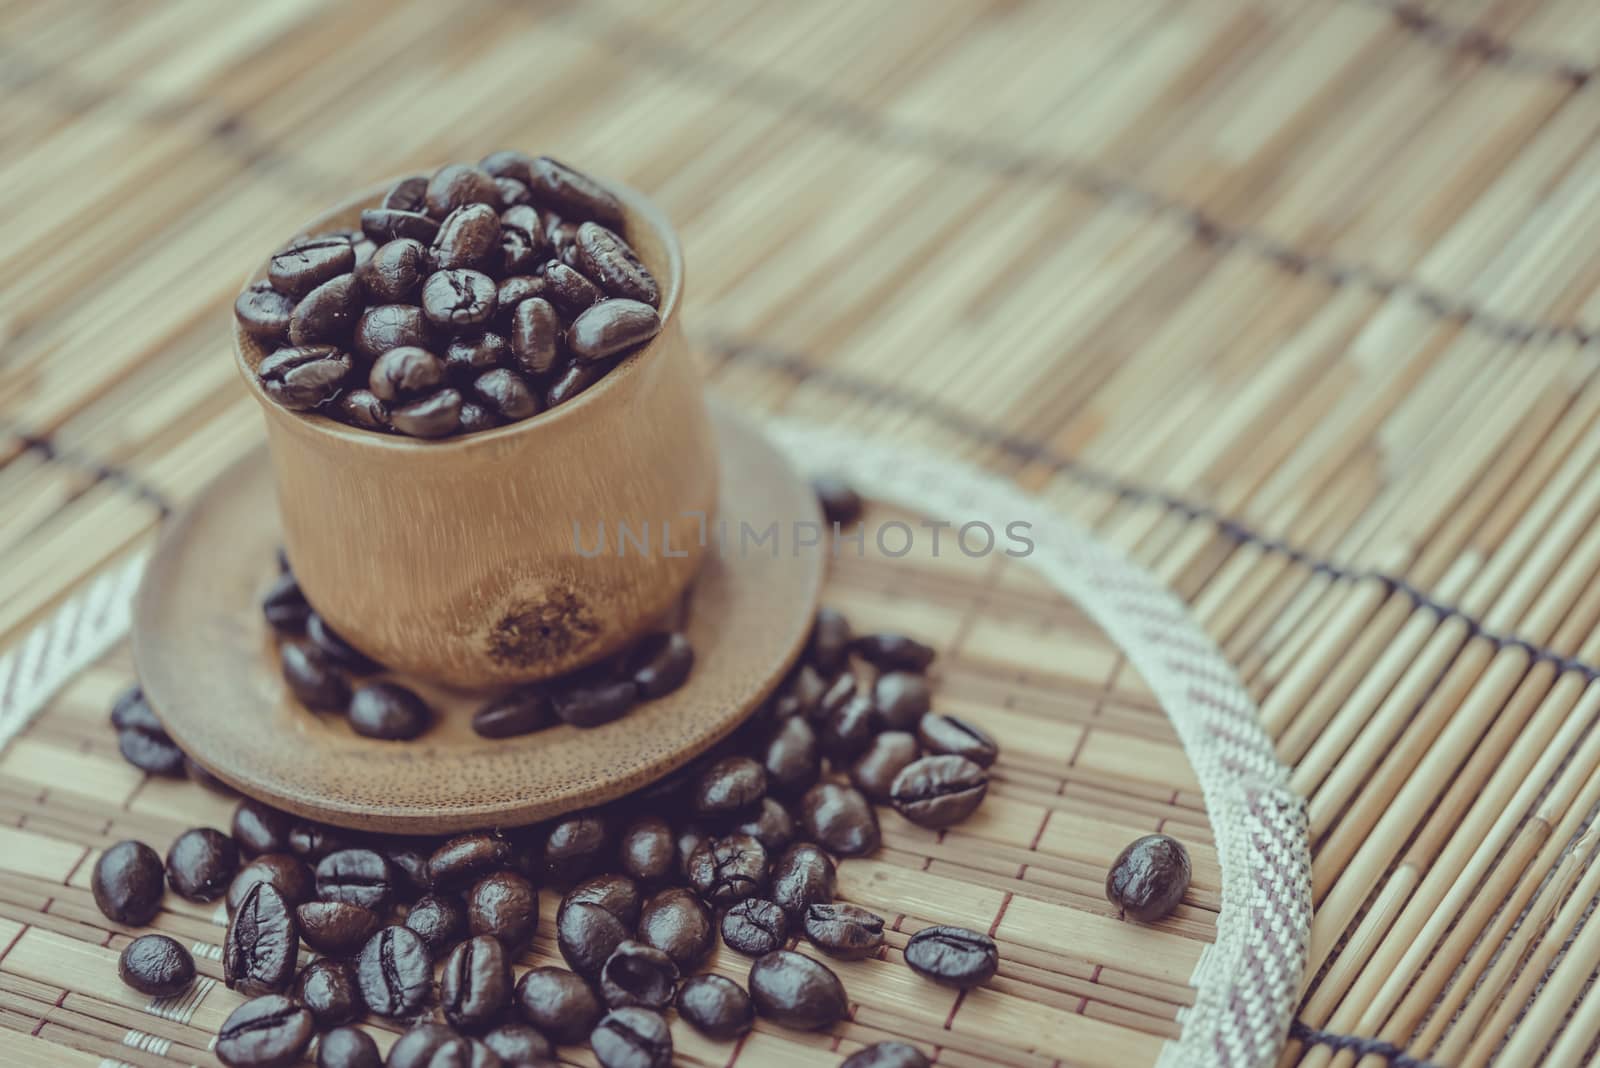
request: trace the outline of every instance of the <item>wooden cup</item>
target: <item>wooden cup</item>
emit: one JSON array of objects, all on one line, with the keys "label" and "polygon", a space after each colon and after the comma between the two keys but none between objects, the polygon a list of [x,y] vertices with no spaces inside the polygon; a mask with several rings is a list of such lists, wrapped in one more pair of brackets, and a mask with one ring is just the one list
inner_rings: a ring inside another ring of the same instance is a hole
[{"label": "wooden cup", "polygon": [[[635,639],[673,608],[696,573],[705,550],[696,513],[709,519],[717,509],[718,463],[699,376],[676,313],[684,279],[681,252],[673,226],[648,199],[627,187],[608,185],[626,207],[625,235],[662,286],[662,332],[578,397],[530,419],[466,437],[426,441],[355,429],[325,417],[285,409],[266,396],[253,370],[268,351],[240,329],[235,330],[237,365],[264,416],[287,552],[310,604],[353,646],[393,669],[461,688],[476,689],[547,678],[595,662]],[[376,205],[387,185],[369,191],[312,221],[307,233],[358,227],[360,209]],[[595,553],[599,525],[605,528],[604,552]],[[621,526],[636,539],[618,546]],[[265,263],[249,282],[265,278]]]}]

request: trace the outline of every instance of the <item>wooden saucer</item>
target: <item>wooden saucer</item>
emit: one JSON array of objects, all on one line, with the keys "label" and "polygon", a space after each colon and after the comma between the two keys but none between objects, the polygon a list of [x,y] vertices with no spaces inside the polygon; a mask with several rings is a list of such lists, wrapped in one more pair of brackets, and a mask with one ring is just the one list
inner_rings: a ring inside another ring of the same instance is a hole
[{"label": "wooden saucer", "polygon": [[[279,529],[269,460],[263,447],[224,472],[169,529],[146,572],[135,605],[133,651],[146,696],[172,738],[204,768],[251,797],[305,817],[344,827],[400,834],[436,834],[476,828],[524,825],[630,793],[678,768],[731,732],[773,690],[804,647],[820,593],[825,561],[821,549],[790,551],[794,523],[821,521],[814,494],[752,425],[713,403],[711,412],[720,454],[722,512],[733,534],[727,551],[711,550],[692,590],[687,630],[698,657],[688,683],[673,695],[640,705],[618,722],[586,731],[562,726],[519,738],[491,740],[473,734],[469,720],[484,699],[396,677],[428,698],[439,718],[430,732],[414,742],[380,742],[355,735],[341,716],[310,713],[289,697],[279,674],[273,638],[259,611],[258,597],[275,574]],[[783,541],[776,557],[769,546],[737,551],[740,521],[760,530],[777,520]]]}]

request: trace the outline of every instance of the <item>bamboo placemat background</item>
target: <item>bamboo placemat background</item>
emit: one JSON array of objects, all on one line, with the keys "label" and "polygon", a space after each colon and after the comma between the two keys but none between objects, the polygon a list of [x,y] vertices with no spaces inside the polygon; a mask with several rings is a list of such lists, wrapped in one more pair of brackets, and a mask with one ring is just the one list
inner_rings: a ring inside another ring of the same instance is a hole
[{"label": "bamboo placemat background", "polygon": [[[0,649],[13,643],[97,571],[148,543],[160,519],[260,437],[227,355],[227,302],[249,265],[324,203],[375,178],[507,144],[552,152],[652,191],[683,230],[690,269],[688,322],[720,392],[747,407],[846,423],[982,463],[1038,490],[1174,585],[1240,668],[1311,809],[1317,911],[1308,994],[1285,1063],[1485,1064],[1588,1063],[1600,1028],[1600,925],[1584,922],[1600,888],[1588,827],[1600,793],[1599,583],[1600,390],[1595,381],[1600,20],[1587,0],[1475,0],[1433,5],[1367,0],[880,0],[570,4],[521,0],[331,4],[0,1]],[[70,1064],[60,1045],[148,1065],[172,1059],[119,1044],[127,1029],[189,1040],[119,999],[84,886],[85,850],[124,832],[163,841],[207,810],[199,792],[136,782],[115,760],[100,720],[126,664],[95,668],[5,757],[2,907],[14,939],[0,965],[0,1044],[21,1063]],[[963,1006],[951,1028],[1072,1035],[1063,1020],[1101,1018],[1130,1040],[1165,1033],[1183,991],[1143,978],[1109,1001],[1102,975],[1071,973],[1077,917],[1095,917],[1094,852],[1060,847],[1061,887],[1035,887],[1034,815],[1092,837],[1130,811],[1147,827],[1195,808],[1170,790],[1171,733],[1144,705],[1140,720],[1161,755],[1115,745],[1075,810],[1072,752],[1008,770],[988,845],[920,859],[964,869],[952,881],[1027,903],[1062,895],[1067,928],[1041,918],[1015,1016]],[[1031,682],[1000,674],[987,706],[1040,689],[1097,640],[1052,599],[928,579],[894,588],[881,563],[833,578],[847,598],[882,583],[880,608],[991,635],[980,653],[948,633],[950,691],[997,654]],[[858,1014],[922,1010],[902,987],[885,987]],[[1055,1041],[1065,1063],[1115,1056],[1092,1042]],[[1007,812],[1012,778],[1039,795],[1037,811]],[[1089,688],[1118,685],[1115,665],[1090,654]],[[1140,781],[1170,784],[1146,812]],[[173,926],[215,940],[203,917]],[[769,1032],[775,1065],[795,1043]]]}]

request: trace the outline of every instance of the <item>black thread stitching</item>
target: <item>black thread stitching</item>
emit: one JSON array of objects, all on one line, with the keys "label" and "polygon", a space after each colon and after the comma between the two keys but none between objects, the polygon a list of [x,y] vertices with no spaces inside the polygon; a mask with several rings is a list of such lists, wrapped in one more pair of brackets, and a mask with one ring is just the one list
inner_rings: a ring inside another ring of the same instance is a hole
[{"label": "black thread stitching", "polygon": [[81,452],[63,449],[48,437],[20,432],[9,431],[23,446],[24,451],[35,453],[48,462],[54,462],[89,474],[92,478],[92,484],[109,483],[154,507],[160,520],[166,520],[173,512],[173,507],[164,494],[125,468],[98,460]]},{"label": "black thread stitching", "polygon": [[1600,65],[1581,62],[1577,59],[1552,52],[1519,47],[1473,26],[1452,22],[1436,15],[1411,0],[1346,0],[1357,5],[1387,13],[1403,29],[1431,45],[1460,52],[1487,65],[1518,73],[1546,76],[1565,81],[1575,88],[1584,88],[1600,69]]},{"label": "black thread stitching", "polygon": [[1289,1034],[1291,1038],[1316,1045],[1326,1045],[1337,1051],[1349,1051],[1362,1056],[1378,1056],[1394,1068],[1444,1068],[1437,1063],[1409,1055],[1402,1047],[1375,1038],[1338,1033],[1314,1028],[1297,1019],[1290,1024]]}]

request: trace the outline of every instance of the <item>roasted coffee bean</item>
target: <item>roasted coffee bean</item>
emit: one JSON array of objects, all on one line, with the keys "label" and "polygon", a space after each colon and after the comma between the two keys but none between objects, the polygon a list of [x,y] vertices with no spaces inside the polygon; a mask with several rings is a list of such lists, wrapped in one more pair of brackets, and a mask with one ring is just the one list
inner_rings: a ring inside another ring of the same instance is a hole
[{"label": "roasted coffee bean", "polygon": [[721,927],[723,940],[728,947],[747,956],[758,957],[782,947],[786,942],[788,926],[784,911],[774,902],[758,898],[749,898],[735,904],[722,916]]},{"label": "roasted coffee bean", "polygon": [[677,868],[678,861],[675,841],[670,825],[659,816],[644,816],[629,824],[621,834],[619,851],[622,869],[629,876],[644,883],[655,883],[667,879]]},{"label": "roasted coffee bean", "polygon": [[588,978],[597,978],[605,962],[620,944],[630,938],[630,928],[618,917],[599,905],[584,901],[563,905],[557,916],[557,942],[559,951],[574,971]]},{"label": "roasted coffee bean", "polygon": [[336,402],[335,413],[340,420],[350,425],[371,430],[384,431],[389,429],[389,409],[387,404],[375,396],[370,390],[360,389],[343,393]]},{"label": "roasted coffee bean", "polygon": [[165,866],[168,883],[174,892],[191,901],[212,902],[223,895],[239,866],[240,857],[236,844],[226,834],[211,828],[196,828],[185,832],[174,841],[167,854]]},{"label": "roasted coffee bean", "polygon": [[805,912],[803,926],[806,936],[819,950],[832,957],[847,960],[858,960],[875,954],[884,943],[884,918],[866,909],[850,904],[833,903],[829,904],[812,904]]},{"label": "roasted coffee bean", "polygon": [[273,255],[269,263],[268,278],[273,288],[284,295],[298,299],[326,281],[352,271],[355,265],[355,251],[348,237],[337,235],[323,235],[298,240]]},{"label": "roasted coffee bean", "polygon": [[368,307],[358,318],[353,337],[353,346],[357,352],[368,359],[376,359],[392,349],[413,347],[426,349],[431,343],[431,335],[426,317],[421,307],[410,303],[393,303]]},{"label": "roasted coffee bean", "polygon": [[247,893],[230,920],[223,943],[224,978],[227,986],[249,996],[284,992],[293,978],[299,942],[295,919],[284,899],[269,882],[258,883]]},{"label": "roasted coffee bean", "polygon": [[858,685],[854,674],[847,670],[842,672],[826,686],[811,717],[821,730],[825,730],[828,723],[839,711],[858,697]]},{"label": "roasted coffee bean", "polygon": [[476,270],[460,268],[438,270],[423,283],[422,310],[429,322],[440,328],[455,330],[482,326],[492,318],[496,310],[497,286],[492,278]]},{"label": "roasted coffee bean", "polygon": [[349,700],[349,685],[345,678],[333,665],[325,653],[309,642],[284,642],[279,649],[280,664],[283,677],[292,694],[307,708],[318,711],[331,711],[344,709]]},{"label": "roasted coffee bean", "polygon": [[311,609],[294,575],[290,572],[283,572],[278,575],[263,596],[261,602],[263,614],[267,621],[275,630],[285,633],[297,633],[303,630]]},{"label": "roasted coffee bean", "polygon": [[289,832],[294,823],[288,815],[254,800],[246,798],[241,800],[235,808],[231,824],[232,837],[245,855],[287,852]]},{"label": "roasted coffee bean", "polygon": [[460,163],[443,166],[430,179],[424,192],[427,211],[436,218],[444,218],[457,209],[470,204],[496,205],[499,201],[499,193],[492,176],[477,167]]},{"label": "roasted coffee bean", "polygon": [[364,1002],[374,1014],[390,1018],[411,1016],[421,1010],[429,999],[432,989],[432,966],[426,946],[415,932],[403,926],[388,926],[375,933],[361,950],[357,963],[357,983]]},{"label": "roasted coffee bean", "polygon": [[522,976],[515,991],[516,1006],[523,1018],[555,1045],[569,1045],[583,1042],[598,1021],[604,1010],[598,996],[588,983],[572,972],[561,968],[545,966],[531,969]]},{"label": "roasted coffee bean", "polygon": [[459,413],[457,433],[464,435],[497,428],[503,424],[502,420],[479,404],[463,401]]},{"label": "roasted coffee bean", "polygon": [[811,838],[836,855],[843,857],[862,856],[875,851],[880,843],[881,837],[877,816],[870,802],[857,789],[823,781],[809,790],[800,801],[800,816],[807,833]]},{"label": "roasted coffee bean", "polygon": [[113,922],[130,926],[142,926],[148,923],[159,913],[164,889],[164,873],[160,857],[149,846],[137,841],[126,840],[109,847],[97,860],[92,874],[91,887],[95,903],[103,915]]},{"label": "roasted coffee bean", "polygon": [[556,714],[564,723],[581,728],[591,728],[615,721],[631,710],[638,697],[637,685],[630,679],[621,680],[591,679],[586,677],[568,684],[554,693],[553,702]]},{"label": "roasted coffee bean", "polygon": [[541,870],[546,883],[561,888],[569,887],[592,873],[609,852],[611,847],[610,828],[604,816],[595,812],[577,812],[561,818],[549,828],[542,851]]},{"label": "roasted coffee bean", "polygon": [[500,217],[499,247],[500,255],[499,268],[504,275],[511,276],[531,274],[550,258],[551,249],[538,212],[531,206],[523,204],[508,207]]},{"label": "roasted coffee bean", "polygon": [[379,670],[379,665],[355,648],[338,634],[321,616],[314,612],[307,620],[306,634],[336,668],[356,674],[369,674]]},{"label": "roasted coffee bean", "polygon": [[317,896],[324,901],[339,901],[364,907],[379,912],[386,911],[394,899],[394,877],[387,860],[372,849],[352,848],[331,853],[321,860],[316,869]]},{"label": "roasted coffee bean", "polygon": [[748,1033],[753,1028],[755,1011],[749,995],[736,982],[719,975],[710,974],[691,977],[682,984],[675,999],[679,1015],[699,1032],[715,1040],[730,1041]]},{"label": "roasted coffee bean", "polygon": [[493,369],[508,361],[510,350],[506,337],[494,332],[485,332],[481,334],[471,334],[455,337],[448,344],[443,361],[447,375],[455,382],[464,384],[469,383],[484,373]]},{"label": "roasted coffee bean", "polygon": [[885,1041],[863,1048],[845,1059],[839,1068],[930,1068],[930,1062],[927,1057],[914,1047],[900,1041]]},{"label": "roasted coffee bean", "polygon": [[809,641],[807,655],[811,664],[826,677],[832,678],[847,667],[852,633],[848,619],[842,614],[830,608],[824,607],[818,610]]},{"label": "roasted coffee bean", "polygon": [[364,209],[359,217],[363,233],[380,246],[394,240],[409,239],[427,245],[436,237],[439,225],[438,221],[419,211],[411,211],[388,208]]},{"label": "roasted coffee bean", "polygon": [[369,1034],[357,1027],[351,1026],[340,1026],[324,1034],[319,1042],[317,1052],[317,1068],[383,1068],[383,1061],[376,1043]]},{"label": "roasted coffee bean", "polygon": [[119,976],[124,984],[144,994],[154,997],[171,997],[184,991],[190,986],[196,974],[194,962],[189,952],[171,937],[159,934],[147,934],[134,939],[126,946],[119,957]]},{"label": "roasted coffee bean", "polygon": [[575,317],[604,299],[604,293],[589,279],[578,271],[563,263],[551,259],[544,266],[544,298],[569,317]]},{"label": "roasted coffee bean", "polygon": [[787,683],[785,696],[792,698],[792,704],[783,715],[800,715],[808,718],[817,711],[828,689],[828,682],[811,663],[802,663],[796,669]]},{"label": "roasted coffee bean", "polygon": [[443,389],[435,393],[391,410],[390,421],[393,428],[411,436],[423,438],[437,438],[452,434],[459,426],[463,403],[462,395],[456,389]]},{"label": "roasted coffee bean", "polygon": [[467,887],[488,874],[506,867],[511,863],[511,848],[504,838],[485,832],[476,832],[459,835],[447,840],[437,847],[428,860],[427,873],[429,882],[436,892]]},{"label": "roasted coffee bean", "polygon": [[363,1011],[353,973],[347,963],[330,958],[320,958],[301,970],[294,982],[292,996],[312,1013],[319,1028],[331,1028],[354,1021]]},{"label": "roasted coffee bean", "polygon": [[526,380],[515,372],[502,368],[498,368],[481,374],[473,383],[472,391],[482,406],[498,418],[509,422],[527,418],[541,411],[541,399],[530,388]]},{"label": "roasted coffee bean", "polygon": [[134,685],[121,692],[113,703],[109,719],[116,729],[138,728],[149,730],[161,730],[160,725],[148,703],[140,686]]},{"label": "roasted coffee bean", "polygon": [[531,162],[529,175],[523,179],[531,188],[537,202],[577,218],[594,219],[608,226],[621,226],[623,215],[621,202],[595,179],[548,156],[541,156]]},{"label": "roasted coffee bean", "polygon": [[427,176],[416,175],[401,180],[391,187],[381,203],[382,208],[415,212],[426,212],[426,193],[429,181]]},{"label": "roasted coffee bean", "polygon": [[369,238],[358,229],[346,231],[351,240],[355,255],[355,270],[358,272],[370,262],[378,247],[378,243]]},{"label": "roasted coffee bean", "polygon": [[662,1011],[671,1004],[679,977],[679,969],[670,957],[660,950],[637,941],[627,940],[618,945],[602,967],[600,975],[600,989],[602,998],[608,1007],[638,1006]]},{"label": "roasted coffee bean", "polygon": [[473,717],[472,724],[474,731],[483,737],[504,738],[531,733],[553,725],[556,719],[550,697],[541,687],[526,686],[512,689],[489,701]]},{"label": "roasted coffee bean", "polygon": [[290,853],[270,853],[257,856],[243,865],[230,882],[224,898],[229,913],[237,911],[252,887],[259,883],[267,883],[276,890],[288,906],[293,907],[312,899],[315,893],[314,875],[305,862]]},{"label": "roasted coffee bean", "polygon": [[512,178],[525,185],[531,184],[533,159],[524,153],[516,150],[500,150],[484,157],[478,165],[481,170],[495,178]]},{"label": "roasted coffee bean", "polygon": [[413,842],[401,838],[382,845],[380,850],[389,863],[395,878],[396,896],[402,900],[414,900],[431,889],[427,874],[427,864],[434,842],[430,840],[417,840]]},{"label": "roasted coffee bean", "polygon": [[500,195],[500,204],[502,208],[508,208],[520,205],[527,205],[531,203],[531,192],[527,184],[518,179],[509,177],[495,177],[495,183]]},{"label": "roasted coffee bean", "polygon": [[777,950],[754,961],[749,974],[749,992],[757,1012],[784,1027],[805,1031],[823,1030],[847,1016],[847,996],[836,974],[821,962],[788,950]]},{"label": "roasted coffee bean", "polygon": [[836,766],[846,765],[864,753],[871,745],[877,730],[877,717],[872,702],[866,695],[857,693],[832,712],[824,724],[819,737],[821,749]]},{"label": "roasted coffee bean", "polygon": [[292,298],[272,288],[270,282],[262,281],[252,284],[239,295],[234,304],[235,317],[243,330],[251,336],[263,341],[273,341],[286,337],[294,304]]},{"label": "roasted coffee bean", "polygon": [[291,829],[289,840],[291,852],[313,864],[331,853],[347,848],[349,844],[343,833],[334,828],[312,823],[298,823]]},{"label": "roasted coffee bean", "polygon": [[715,931],[710,913],[697,896],[682,887],[659,891],[646,901],[642,907],[637,939],[664,952],[684,971],[692,970],[703,962],[715,944]]},{"label": "roasted coffee bean", "polygon": [[430,894],[418,900],[406,916],[405,925],[417,933],[435,958],[443,956],[449,949],[469,935],[466,905],[453,895],[438,895]]},{"label": "roasted coffee bean", "polygon": [[881,674],[874,683],[873,702],[883,727],[893,730],[914,731],[931,708],[931,689],[925,677],[918,674],[894,671]]},{"label": "roasted coffee bean", "polygon": [[714,836],[710,828],[703,823],[688,823],[680,830],[676,839],[676,845],[678,857],[677,866],[678,873],[683,880],[687,881],[689,860],[702,843],[711,840]]},{"label": "roasted coffee bean", "polygon": [[1181,901],[1191,879],[1192,867],[1188,853],[1181,843],[1167,835],[1153,834],[1136,839],[1119,854],[1109,871],[1106,881],[1106,897],[1125,915],[1146,923],[1154,922],[1170,914]]},{"label": "roasted coffee bean", "polygon": [[967,818],[978,808],[987,792],[988,776],[984,769],[961,756],[937,755],[922,758],[905,767],[895,779],[891,791],[891,799],[896,811],[909,820],[922,826],[933,828],[947,827]]},{"label": "roasted coffee bean", "polygon": [[319,901],[302,902],[295,911],[300,936],[311,948],[321,953],[343,957],[358,951],[384,923],[382,917],[370,908],[342,901]]},{"label": "roasted coffee bean", "polygon": [[481,1036],[481,1043],[499,1057],[506,1068],[560,1068],[556,1062],[553,1046],[545,1036],[528,1024],[508,1023],[495,1028]]},{"label": "roasted coffee bean", "polygon": [[771,877],[771,897],[793,922],[799,922],[808,907],[818,903],[831,903],[836,893],[836,866],[826,852],[811,843],[799,843],[784,850],[773,867]]},{"label": "roasted coffee bean", "polygon": [[919,931],[908,941],[904,953],[907,964],[917,973],[942,984],[962,988],[979,985],[994,975],[998,967],[998,950],[992,939],[982,933],[952,926],[933,926]]},{"label": "roasted coffee bean", "polygon": [[928,753],[961,756],[982,767],[990,767],[998,757],[998,745],[992,737],[971,723],[953,716],[930,713],[921,720],[918,730],[919,741]]},{"label": "roasted coffee bean", "polygon": [[574,355],[583,359],[598,360],[617,355],[653,338],[661,330],[661,320],[655,309],[644,302],[617,298],[605,300],[593,305],[577,316],[567,333],[568,347]]},{"label": "roasted coffee bean", "polygon": [[847,526],[859,519],[863,509],[863,502],[858,493],[844,480],[828,475],[812,480],[812,486],[827,523]]},{"label": "roasted coffee bean", "polygon": [[415,300],[423,280],[431,271],[427,249],[421,242],[409,239],[399,239],[379,246],[368,263],[358,270],[357,276],[371,301],[378,304],[398,304],[409,303]]},{"label": "roasted coffee bean", "polygon": [[849,776],[852,784],[870,800],[883,805],[890,801],[895,781],[900,772],[920,758],[920,748],[915,736],[903,730],[890,730],[876,736],[866,751],[850,767]]},{"label": "roasted coffee bean", "polygon": [[687,680],[694,662],[693,648],[686,637],[679,633],[660,633],[641,639],[629,656],[629,671],[642,699],[648,700],[660,698],[676,690]]},{"label": "roasted coffee bean", "polygon": [[629,244],[613,231],[596,222],[585,222],[578,227],[575,237],[575,253],[578,269],[611,296],[641,302],[652,307],[660,307],[660,292],[656,281]]},{"label": "roasted coffee bean", "polygon": [[509,959],[502,944],[493,937],[481,935],[463,942],[454,949],[444,963],[440,978],[440,1004],[446,1020],[453,1026],[465,1031],[481,1031],[496,1023],[510,1003],[513,985]]},{"label": "roasted coffee bean", "polygon": [[396,683],[381,681],[366,684],[355,689],[351,696],[346,716],[353,730],[362,736],[384,740],[408,740],[419,736],[431,726],[432,714],[425,702],[414,692]]},{"label": "roasted coffee bean", "polygon": [[553,408],[572,399],[585,391],[605,375],[610,368],[608,364],[590,362],[583,360],[572,360],[553,371],[553,379],[545,394],[545,408]]},{"label": "roasted coffee bean", "polygon": [[780,803],[771,797],[763,798],[759,814],[735,825],[734,834],[747,835],[757,840],[769,856],[775,856],[789,845],[796,837],[797,827],[792,814]]},{"label": "roasted coffee bean", "polygon": [[620,918],[626,928],[631,929],[637,925],[642,907],[642,899],[637,884],[631,879],[622,875],[609,873],[591,877],[574,885],[563,898],[562,906],[582,901],[600,906]]},{"label": "roasted coffee bean", "polygon": [[645,1008],[629,1006],[611,1010],[599,1022],[590,1036],[591,1048],[602,1068],[670,1068],[673,1057],[673,1043],[666,1021],[659,1013]]},{"label": "roasted coffee bean", "polygon": [[[452,1028],[432,1021],[424,1021],[413,1026],[396,1040],[389,1053],[385,1068],[433,1068],[435,1055],[449,1045],[458,1043],[461,1036]],[[465,1068],[470,1062],[462,1060],[455,1068]]]},{"label": "roasted coffee bean", "polygon": [[759,893],[766,881],[768,864],[767,854],[760,842],[748,835],[739,834],[716,839],[702,844],[689,859],[689,878],[695,890],[714,905],[727,905]]},{"label": "roasted coffee bean", "polygon": [[[185,758],[183,753],[164,731],[158,726],[131,726],[121,729],[118,733],[119,751],[126,761],[141,770],[157,776],[176,777],[185,774]],[[151,722],[155,723],[153,714],[149,717]]]},{"label": "roasted coffee bean", "polygon": [[324,343],[338,344],[350,335],[362,309],[362,292],[354,274],[346,273],[335,277],[314,288],[297,303],[291,317],[288,336],[291,344],[301,346]]},{"label": "roasted coffee bean", "polygon": [[535,294],[519,301],[511,312],[510,339],[511,349],[521,367],[530,374],[542,375],[550,371],[557,359],[561,334],[561,324],[554,305]]},{"label": "roasted coffee bean", "polygon": [[936,654],[933,648],[904,635],[882,633],[861,636],[851,642],[850,651],[868,661],[881,671],[888,672],[892,671],[925,672],[934,659]]},{"label": "roasted coffee bean", "polygon": [[315,1023],[311,1013],[285,996],[276,994],[253,999],[236,1008],[220,1028],[214,1049],[217,1056],[227,1068],[286,1068],[299,1062],[315,1034]]},{"label": "roasted coffee bean", "polygon": [[693,789],[693,804],[696,812],[707,817],[738,816],[756,811],[767,790],[766,772],[762,765],[747,757],[729,756],[716,761],[701,774]]},{"label": "roasted coffee bean", "polygon": [[763,755],[764,768],[770,789],[781,796],[792,798],[800,797],[817,782],[821,773],[820,745],[814,729],[805,719],[796,716],[782,720],[774,730]]},{"label": "roasted coffee bean", "polygon": [[310,410],[331,401],[339,394],[351,372],[353,365],[350,356],[330,345],[318,344],[279,348],[262,360],[256,369],[264,390],[276,403],[295,410]]},{"label": "roasted coffee bean", "polygon": [[466,898],[469,931],[476,936],[486,935],[496,938],[512,951],[519,952],[529,944],[536,928],[539,914],[537,893],[527,879],[516,872],[504,871],[486,876],[473,886]]},{"label": "roasted coffee bean", "polygon": [[444,382],[446,375],[445,362],[428,350],[413,346],[404,346],[388,350],[374,362],[368,377],[369,392],[384,402],[406,401],[434,391]]},{"label": "roasted coffee bean", "polygon": [[501,223],[495,207],[484,202],[459,206],[443,220],[430,249],[430,258],[435,271],[466,268],[484,271],[497,268],[501,241]]}]

